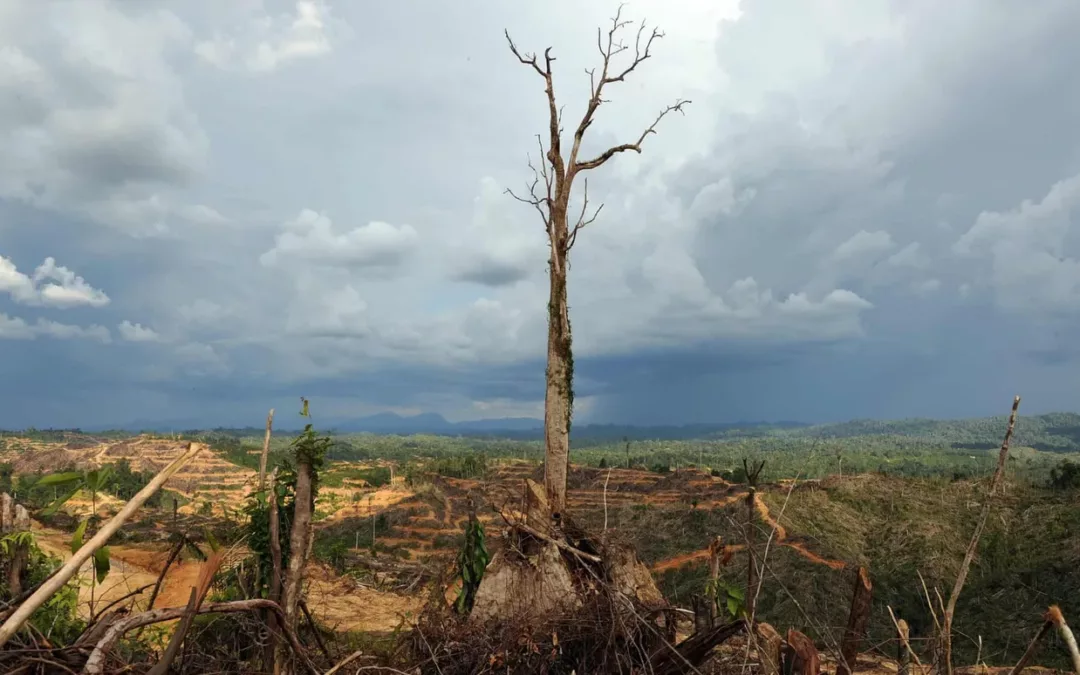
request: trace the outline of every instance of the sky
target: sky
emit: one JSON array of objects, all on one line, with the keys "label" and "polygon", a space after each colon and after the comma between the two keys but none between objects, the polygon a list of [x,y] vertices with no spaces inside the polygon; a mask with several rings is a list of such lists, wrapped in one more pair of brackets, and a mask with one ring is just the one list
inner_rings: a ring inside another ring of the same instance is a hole
[{"label": "sky", "polygon": [[[609,26],[616,2],[255,0],[23,1],[0,6],[0,428],[61,427],[197,420],[207,425],[259,425],[270,406],[291,417],[305,395],[316,417],[343,419],[382,412],[442,414],[451,420],[542,415],[547,253],[543,226],[536,212],[504,192],[523,189],[547,115],[542,79],[510,54],[503,31],[526,53],[553,49],[556,94],[571,129],[585,108],[598,28]],[[667,104],[688,98],[685,115],[668,115],[638,153],[623,153],[589,175],[589,200],[605,206],[572,250],[569,294],[576,349],[578,421],[653,424],[726,421],[978,416],[1006,413],[1016,392],[1026,413],[1080,409],[1080,5],[1074,0],[633,0],[622,16],[664,30],[648,61],[608,90],[584,145],[588,154],[635,139]]]}]

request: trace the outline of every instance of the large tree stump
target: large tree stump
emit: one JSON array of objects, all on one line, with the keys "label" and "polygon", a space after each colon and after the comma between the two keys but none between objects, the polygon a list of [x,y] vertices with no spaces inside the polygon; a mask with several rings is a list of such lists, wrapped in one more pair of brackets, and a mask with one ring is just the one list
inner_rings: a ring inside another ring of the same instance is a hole
[{"label": "large tree stump", "polygon": [[603,547],[603,556],[598,556],[581,548],[587,544],[592,549],[592,542],[571,541],[553,525],[545,491],[537,482],[526,479],[523,501],[519,513],[502,513],[509,525],[504,547],[493,555],[477,591],[470,621],[483,622],[494,620],[533,620],[550,618],[560,613],[576,611],[583,606],[586,594],[603,585],[610,592],[624,596],[637,605],[652,608],[662,607],[665,602],[649,571],[630,547],[613,545]]}]

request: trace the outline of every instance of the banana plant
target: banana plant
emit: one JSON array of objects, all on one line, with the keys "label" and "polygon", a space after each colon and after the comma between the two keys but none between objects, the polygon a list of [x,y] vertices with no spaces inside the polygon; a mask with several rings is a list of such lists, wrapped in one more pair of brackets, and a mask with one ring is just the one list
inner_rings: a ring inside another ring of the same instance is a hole
[{"label": "banana plant", "polygon": [[465,540],[462,548],[459,552],[457,563],[462,582],[462,587],[454,603],[455,610],[464,615],[468,615],[471,611],[475,601],[476,594],[490,558],[486,545],[486,537],[483,523],[475,517],[475,511],[470,511],[470,516],[465,526]]}]

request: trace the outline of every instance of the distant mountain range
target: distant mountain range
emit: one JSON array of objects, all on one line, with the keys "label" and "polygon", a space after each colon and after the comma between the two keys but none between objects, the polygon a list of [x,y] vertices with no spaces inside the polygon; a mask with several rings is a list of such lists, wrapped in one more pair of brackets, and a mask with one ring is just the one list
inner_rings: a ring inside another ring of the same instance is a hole
[{"label": "distant mountain range", "polygon": [[[338,434],[367,433],[391,435],[426,434],[456,436],[486,436],[522,440],[542,439],[543,435],[543,420],[535,418],[492,418],[451,422],[438,413],[423,413],[409,417],[388,412],[357,418],[320,418],[315,421],[320,430]],[[660,439],[673,440],[714,437],[720,435],[729,436],[743,430],[754,436],[770,430],[795,429],[809,426],[799,422],[736,422],[732,423],[707,423],[676,425],[575,424],[573,430],[575,438],[596,440],[641,439]],[[178,419],[166,422],[146,420],[137,420],[123,425],[84,427],[86,432],[100,432],[108,430],[125,431],[134,433],[148,431],[166,433],[209,429],[206,420]],[[262,432],[260,428],[247,427],[254,436]],[[226,425],[217,425],[219,429],[242,431]],[[283,426],[275,428],[282,433],[291,430]]]}]

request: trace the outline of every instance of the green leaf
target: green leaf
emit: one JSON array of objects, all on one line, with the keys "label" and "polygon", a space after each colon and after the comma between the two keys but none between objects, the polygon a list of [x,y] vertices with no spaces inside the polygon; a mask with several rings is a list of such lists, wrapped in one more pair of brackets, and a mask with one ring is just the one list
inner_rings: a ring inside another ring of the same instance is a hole
[{"label": "green leaf", "polygon": [[93,492],[100,492],[106,487],[108,479],[112,476],[112,466],[107,466],[100,469],[91,471],[87,473],[85,481],[88,488]]},{"label": "green leaf", "polygon": [[80,522],[72,537],[71,544],[71,551],[74,555],[83,545],[85,533],[89,522],[89,517]]},{"label": "green leaf", "polygon": [[61,472],[47,475],[38,480],[35,485],[40,486],[61,485],[82,480],[82,474],[78,472]]},{"label": "green leaf", "polygon": [[726,590],[728,595],[740,601],[745,601],[745,592],[742,588],[735,586],[729,586]]},{"label": "green leaf", "polygon": [[61,506],[78,493],[81,488],[81,484],[71,489],[68,493],[59,497],[43,509],[39,514],[43,516],[51,516],[58,512]]},{"label": "green leaf", "polygon": [[94,552],[93,557],[95,573],[96,573],[97,583],[102,583],[109,573],[111,566],[108,546],[104,546]]}]

